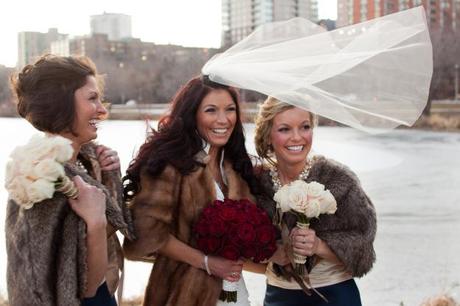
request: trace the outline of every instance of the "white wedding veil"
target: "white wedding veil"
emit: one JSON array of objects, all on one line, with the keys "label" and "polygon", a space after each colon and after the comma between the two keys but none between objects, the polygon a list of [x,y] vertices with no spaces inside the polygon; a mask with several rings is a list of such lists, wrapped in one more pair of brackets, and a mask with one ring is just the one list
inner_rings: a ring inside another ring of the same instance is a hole
[{"label": "white wedding veil", "polygon": [[287,21],[270,23],[259,27],[249,36],[224,52],[211,58],[202,69],[202,73],[215,82],[227,85],[260,92],[328,118],[367,132],[376,133],[402,125],[411,126],[420,115],[427,102],[433,67],[432,48],[423,7],[422,6],[328,32],[320,26],[301,18],[295,18]]}]

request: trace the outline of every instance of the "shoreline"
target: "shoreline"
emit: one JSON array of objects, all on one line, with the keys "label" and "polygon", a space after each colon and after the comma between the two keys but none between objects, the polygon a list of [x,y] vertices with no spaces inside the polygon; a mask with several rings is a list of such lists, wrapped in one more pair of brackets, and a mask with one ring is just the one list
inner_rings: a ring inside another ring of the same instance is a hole
[{"label": "shoreline", "polygon": [[[439,132],[460,132],[460,103],[435,103],[432,107],[430,115],[421,115],[419,119],[410,127],[404,126],[400,126],[395,129],[404,129],[428,131]],[[125,105],[114,105],[110,106],[108,120],[132,120],[153,121],[158,120],[167,113],[169,104],[146,104],[142,105],[127,106]],[[243,122],[248,123],[254,122],[254,118],[258,111],[258,103],[245,103],[241,104],[242,116]],[[343,125],[327,118],[318,117],[318,126],[329,126],[342,127]],[[0,109],[0,117],[11,118],[20,118],[13,109]]]}]

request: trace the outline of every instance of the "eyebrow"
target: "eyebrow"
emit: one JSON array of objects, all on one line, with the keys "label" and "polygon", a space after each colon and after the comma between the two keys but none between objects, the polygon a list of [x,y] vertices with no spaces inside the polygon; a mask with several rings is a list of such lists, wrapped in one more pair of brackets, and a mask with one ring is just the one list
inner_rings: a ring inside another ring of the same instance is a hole
[{"label": "eyebrow", "polygon": [[[205,107],[203,108],[210,107],[217,107],[217,105],[215,104],[208,104],[202,107]],[[237,103],[234,102],[230,103],[224,106],[227,107],[232,106],[236,106],[236,104]]]},{"label": "eyebrow", "polygon": [[[289,126],[289,127],[293,125],[283,122],[281,123],[280,123],[276,126],[279,127],[283,125],[288,126]],[[307,123],[311,125],[311,121],[310,120],[306,120],[302,122],[301,125],[305,124]]]}]

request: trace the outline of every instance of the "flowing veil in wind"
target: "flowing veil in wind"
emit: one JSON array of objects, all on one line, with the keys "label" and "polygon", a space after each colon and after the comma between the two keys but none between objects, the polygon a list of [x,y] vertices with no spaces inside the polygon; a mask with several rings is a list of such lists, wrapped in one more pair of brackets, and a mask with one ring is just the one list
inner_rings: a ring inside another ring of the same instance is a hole
[{"label": "flowing veil in wind", "polygon": [[296,18],[286,21],[266,24],[256,29],[252,34],[223,53],[217,55],[209,60],[202,69],[202,73],[209,76],[212,81],[223,84],[256,91],[358,129],[372,133],[376,133],[402,125],[411,126],[420,115],[427,102],[433,67],[432,48],[423,7],[422,6],[328,32],[321,27],[303,18]]}]

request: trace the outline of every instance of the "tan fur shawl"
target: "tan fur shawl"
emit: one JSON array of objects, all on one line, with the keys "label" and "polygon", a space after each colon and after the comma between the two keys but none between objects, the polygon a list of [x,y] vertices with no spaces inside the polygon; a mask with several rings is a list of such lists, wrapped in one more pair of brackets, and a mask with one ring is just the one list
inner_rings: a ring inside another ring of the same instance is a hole
[{"label": "tan fur shawl", "polygon": [[[7,283],[9,303],[13,306],[53,306],[58,305],[79,306],[86,288],[86,227],[84,222],[71,210],[66,197],[60,193],[56,193],[53,198],[36,204],[30,210],[24,210],[11,200],[8,201],[5,229],[6,233],[7,265]],[[89,170],[88,174],[69,164],[64,167],[69,178],[79,174],[83,180],[103,190],[106,194],[107,200],[106,215],[109,223],[112,227],[111,231],[120,230],[124,235],[131,237],[129,212],[122,203],[122,189],[119,171],[113,171],[101,172],[95,153],[96,146],[91,143],[82,147],[80,154]],[[106,277],[109,288],[114,291],[117,285],[119,268],[121,268],[122,260],[117,254],[116,249],[119,244],[116,235],[112,235],[108,240],[110,268]]]},{"label": "tan fur shawl", "polygon": [[[192,226],[197,220],[203,208],[216,199],[216,193],[213,178],[208,167],[201,167],[189,175],[183,176],[174,168],[168,164],[159,177],[153,178],[144,172],[141,177],[141,190],[133,200],[130,206],[132,213],[137,240],[124,242],[125,257],[131,260],[140,260],[155,261],[146,290],[143,305],[148,306],[203,306],[216,305],[222,284],[221,280],[213,276],[209,276],[204,270],[197,269],[185,263],[176,261],[156,252],[166,243],[170,233],[180,240],[194,247],[195,243],[192,232]],[[229,198],[238,200],[242,198],[248,198],[253,200],[247,185],[232,168],[230,162],[224,161],[224,169],[228,182]],[[199,161],[205,161],[201,155]]]}]

